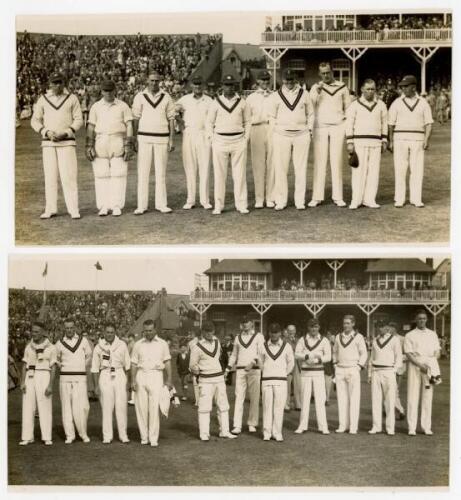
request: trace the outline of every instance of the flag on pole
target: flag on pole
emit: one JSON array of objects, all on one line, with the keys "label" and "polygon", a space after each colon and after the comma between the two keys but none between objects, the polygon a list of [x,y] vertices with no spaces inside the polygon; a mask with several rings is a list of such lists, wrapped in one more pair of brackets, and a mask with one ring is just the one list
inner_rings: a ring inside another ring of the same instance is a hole
[{"label": "flag on pole", "polygon": [[100,263],[99,262],[98,260],[95,265],[94,265],[96,269],[97,270],[99,271],[103,269]]},{"label": "flag on pole", "polygon": [[46,277],[48,272],[48,263],[46,262],[44,269],[42,273],[42,277]]}]

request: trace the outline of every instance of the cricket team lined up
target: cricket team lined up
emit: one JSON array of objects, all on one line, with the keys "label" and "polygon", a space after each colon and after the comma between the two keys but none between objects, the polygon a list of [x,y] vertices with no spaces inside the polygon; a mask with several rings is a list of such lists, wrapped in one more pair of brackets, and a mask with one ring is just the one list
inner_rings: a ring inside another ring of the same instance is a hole
[{"label": "cricket team lined up", "polygon": [[[289,195],[288,175],[290,163],[294,166],[294,204],[299,211],[306,208],[306,181],[311,142],[313,146],[313,187],[308,207],[316,207],[325,201],[325,189],[328,163],[331,171],[332,199],[338,207],[347,207],[343,194],[344,149],[348,152],[351,168],[352,199],[349,204],[350,210],[361,207],[380,208],[375,199],[378,193],[381,156],[387,149],[393,153],[395,185],[394,205],[399,208],[405,205],[407,198],[406,176],[409,169],[409,202],[416,207],[423,207],[422,194],[425,151],[429,145],[433,121],[429,104],[416,91],[416,77],[408,75],[398,84],[402,94],[389,107],[376,97],[376,83],[369,78],[363,82],[360,97],[352,101],[347,85],[334,79],[330,64],[322,63],[319,67],[320,80],[308,91],[298,83],[296,75],[292,70],[284,70],[282,87],[277,91],[270,92],[270,74],[263,70],[258,77],[258,89],[245,99],[236,93],[236,82],[232,75],[224,75],[221,93],[213,98],[204,93],[204,83],[200,78],[192,80],[192,91],[175,102],[160,86],[161,76],[155,72],[147,76],[147,87],[135,96],[132,107],[115,97],[116,84],[110,80],[101,83],[102,98],[91,106],[87,122],[85,151],[93,169],[98,214],[120,216],[125,205],[128,162],[137,152],[137,216],[148,211],[150,170],[153,162],[155,173],[155,209],[163,213],[169,213],[166,177],[169,154],[174,150],[175,120],[183,125],[182,157],[188,194],[183,208],[187,210],[197,205],[197,177],[198,181],[198,201],[204,209],[213,209],[212,214],[219,215],[225,210],[227,168],[231,167],[235,210],[243,214],[249,213],[247,181],[247,153],[251,154],[255,198],[253,208],[267,207],[282,210],[287,207]],[[60,175],[67,210],[73,219],[79,219],[76,143],[75,134],[84,124],[78,97],[66,91],[62,75],[54,74],[50,79],[50,90],[35,104],[31,125],[41,135],[45,184],[45,209],[40,218],[47,219],[57,214],[57,188]],[[213,172],[214,188],[213,206],[210,199],[210,164]]]},{"label": "cricket team lined up", "polygon": [[[389,324],[382,324],[368,354],[365,338],[355,330],[355,317],[347,314],[343,319],[343,331],[336,336],[332,347],[329,339],[321,335],[319,321],[314,318],[307,321],[307,333],[297,340],[294,347],[282,335],[282,327],[277,323],[269,324],[267,340],[261,333],[255,332],[252,320],[247,317],[242,318],[240,332],[235,338],[232,352],[225,370],[220,363],[221,347],[212,322],[204,321],[200,334],[189,343],[189,370],[193,377],[198,409],[198,434],[201,441],[210,441],[210,417],[214,404],[217,409],[220,437],[234,439],[242,432],[245,397],[249,398],[248,432],[257,433],[259,425],[260,399],[262,395],[262,440],[283,441],[284,412],[288,396],[288,379],[297,371],[300,384],[300,419],[296,434],[308,431],[310,402],[314,399],[318,432],[329,434],[325,405],[326,401],[325,367],[332,360],[337,391],[339,425],[335,432],[357,434],[359,428],[361,389],[361,370],[367,369],[372,398],[372,427],[369,434],[381,433],[383,429],[382,414],[384,403],[385,415],[385,431],[391,436],[395,434],[395,409],[398,397],[396,376],[406,364],[408,375],[407,406],[408,435],[416,436],[419,406],[421,428],[425,435],[432,435],[432,406],[433,388],[441,382],[439,363],[440,346],[437,334],[426,327],[427,313],[421,309],[415,316],[416,327],[401,338]],[[117,336],[114,324],[107,323],[102,337],[92,351],[87,339],[76,334],[73,318],[64,321],[64,335],[55,345],[48,341],[44,323],[35,322],[32,329],[32,338],[25,348],[21,381],[23,396],[21,446],[34,442],[34,418],[38,408],[41,436],[46,445],[52,445],[52,397],[55,378],[59,373],[59,389],[66,444],[74,443],[77,432],[84,443],[88,443],[87,422],[90,408],[87,387],[87,366],[91,365],[92,376],[102,411],[102,442],[109,445],[114,438],[113,417],[115,412],[119,440],[123,443],[129,443],[127,431],[127,392],[128,382],[133,394],[141,445],[158,446],[160,427],[160,410],[174,392],[172,380],[171,357],[168,343],[158,336],[154,322],[147,319],[143,325],[143,337],[135,343],[130,355],[127,345]],[[225,378],[231,369],[236,371],[233,427],[230,431],[229,406]]]}]

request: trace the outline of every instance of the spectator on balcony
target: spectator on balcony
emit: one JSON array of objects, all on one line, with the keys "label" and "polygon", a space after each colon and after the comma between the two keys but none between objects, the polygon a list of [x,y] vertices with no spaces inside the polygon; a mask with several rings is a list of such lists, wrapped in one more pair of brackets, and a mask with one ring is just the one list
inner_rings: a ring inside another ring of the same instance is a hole
[{"label": "spectator on balcony", "polygon": [[441,89],[441,90],[436,98],[435,108],[436,114],[436,119],[441,126],[446,122],[448,105],[448,100],[447,95],[445,89]]}]

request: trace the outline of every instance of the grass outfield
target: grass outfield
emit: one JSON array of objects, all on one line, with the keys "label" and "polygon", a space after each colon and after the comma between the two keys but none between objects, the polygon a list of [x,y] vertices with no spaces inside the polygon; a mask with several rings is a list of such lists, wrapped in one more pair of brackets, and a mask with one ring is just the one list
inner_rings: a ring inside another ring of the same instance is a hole
[{"label": "grass outfield", "polygon": [[[449,237],[450,195],[450,158],[451,140],[450,125],[435,125],[431,145],[426,157],[423,199],[426,204],[426,209],[416,209],[410,205],[398,210],[393,207],[394,179],[392,157],[389,152],[384,155],[381,167],[380,187],[377,200],[382,206],[380,210],[362,209],[354,211],[338,208],[329,201],[321,207],[299,211],[294,208],[292,199],[293,179],[291,171],[289,208],[278,213],[271,209],[253,210],[247,216],[233,211],[231,179],[229,174],[225,213],[218,217],[200,208],[189,211],[181,210],[186,198],[185,178],[181,158],[181,136],[176,136],[176,151],[170,155],[167,174],[168,205],[175,211],[170,215],[152,211],[141,217],[132,214],[136,204],[136,165],[134,160],[129,165],[127,202],[123,216],[115,221],[112,217],[100,218],[96,213],[93,175],[91,166],[84,156],[84,140],[82,130],[78,136],[79,184],[81,220],[73,221],[66,215],[43,221],[38,218],[44,208],[44,183],[39,139],[25,120],[16,131],[16,243],[22,245],[44,244],[48,245],[141,244],[255,244],[370,243],[446,243]],[[350,168],[344,166],[345,201],[351,201]],[[247,169],[250,209],[254,202],[254,190],[251,169],[249,164]],[[308,190],[306,200],[310,199],[312,183],[312,149],[308,170]],[[152,170],[151,177],[150,204],[152,208],[154,192]],[[59,212],[65,214],[65,206],[60,193]],[[328,182],[326,196],[328,200],[331,187]]]},{"label": "grass outfield", "polygon": [[[361,417],[358,435],[322,435],[316,432],[309,432],[300,436],[293,433],[297,426],[300,413],[293,411],[285,414],[284,443],[263,442],[259,433],[255,435],[246,432],[233,441],[217,438],[217,422],[213,419],[211,440],[206,443],[198,440],[197,412],[188,401],[173,411],[168,420],[162,419],[159,447],[140,446],[134,407],[129,407],[128,435],[132,441],[127,446],[115,441],[110,446],[101,444],[100,408],[97,402],[91,403],[89,426],[91,444],[85,445],[80,441],[65,446],[56,386],[54,400],[54,446],[46,447],[38,441],[26,447],[19,447],[21,427],[21,395],[18,389],[8,395],[8,479],[10,485],[70,485],[205,486],[392,487],[448,487],[449,455],[449,366],[447,361],[442,361],[443,384],[435,388],[433,407],[433,436],[418,434],[415,438],[407,435],[406,421],[397,421],[395,436],[391,437],[384,434],[373,436],[366,434],[371,426],[370,385],[362,383]],[[335,395],[327,409],[329,425],[332,432],[337,426],[337,405]],[[314,406],[311,405],[311,429],[316,428]],[[406,379],[402,385],[402,398],[406,400]],[[233,410],[233,387],[228,390]],[[36,436],[38,436],[38,420],[36,420]]]}]

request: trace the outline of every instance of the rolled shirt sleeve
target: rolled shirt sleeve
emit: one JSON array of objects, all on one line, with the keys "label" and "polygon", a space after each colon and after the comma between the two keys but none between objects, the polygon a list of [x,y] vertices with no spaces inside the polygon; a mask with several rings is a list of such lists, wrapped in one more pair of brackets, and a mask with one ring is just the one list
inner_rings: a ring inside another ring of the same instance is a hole
[{"label": "rolled shirt sleeve", "polygon": [[81,108],[80,103],[77,96],[73,95],[72,114],[72,123],[70,127],[71,136],[74,136],[75,132],[77,132],[83,125],[83,117]]},{"label": "rolled shirt sleeve", "polygon": [[142,102],[141,104],[142,95],[141,93],[137,93],[133,101],[132,108],[132,115],[135,120],[139,120],[141,118],[142,110]]},{"label": "rolled shirt sleeve", "polygon": [[166,115],[167,118],[170,122],[170,120],[174,120],[176,115],[176,108],[175,104],[173,100],[170,96],[167,96]]},{"label": "rolled shirt sleeve", "polygon": [[44,114],[43,97],[40,97],[37,102],[33,107],[33,113],[31,119],[31,126],[34,131],[41,134],[45,139],[47,131],[44,126]]},{"label": "rolled shirt sleeve", "polygon": [[94,103],[91,107],[89,112],[88,123],[93,125],[94,126],[96,125],[97,119],[97,114],[95,105]]},{"label": "rolled shirt sleeve", "polygon": [[100,371],[101,366],[100,349],[97,345],[93,352],[91,368],[91,372],[94,373],[99,373]]},{"label": "rolled shirt sleeve", "polygon": [[126,124],[131,121],[133,121],[133,115],[129,106],[125,103],[122,104],[124,104],[123,109],[123,119],[125,124]]}]

